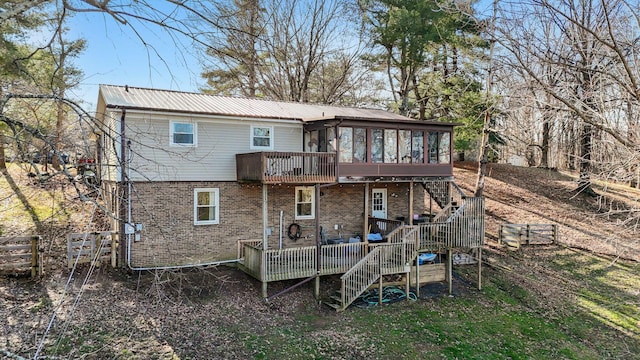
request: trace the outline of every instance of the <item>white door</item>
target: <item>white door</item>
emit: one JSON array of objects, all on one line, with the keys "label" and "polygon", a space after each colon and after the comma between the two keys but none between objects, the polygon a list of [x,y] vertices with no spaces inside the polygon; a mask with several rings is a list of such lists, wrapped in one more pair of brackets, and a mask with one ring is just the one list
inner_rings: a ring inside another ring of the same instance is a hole
[{"label": "white door", "polygon": [[381,189],[372,189],[372,217],[381,218],[386,219],[387,215],[387,189],[383,188]]}]

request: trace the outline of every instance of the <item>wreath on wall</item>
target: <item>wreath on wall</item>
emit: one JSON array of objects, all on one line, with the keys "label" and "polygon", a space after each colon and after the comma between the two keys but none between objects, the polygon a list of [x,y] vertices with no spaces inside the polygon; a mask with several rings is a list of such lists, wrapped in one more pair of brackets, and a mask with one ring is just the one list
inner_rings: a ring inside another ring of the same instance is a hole
[{"label": "wreath on wall", "polygon": [[298,240],[301,236],[301,227],[300,225],[296,223],[291,223],[293,224],[290,224],[287,231],[287,235],[290,239],[294,241]]}]

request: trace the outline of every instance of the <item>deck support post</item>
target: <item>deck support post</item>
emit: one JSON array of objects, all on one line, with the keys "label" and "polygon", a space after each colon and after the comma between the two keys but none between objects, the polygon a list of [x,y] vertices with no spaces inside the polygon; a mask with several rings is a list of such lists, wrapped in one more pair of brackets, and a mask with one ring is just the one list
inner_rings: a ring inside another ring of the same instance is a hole
[{"label": "deck support post", "polygon": [[[268,237],[267,233],[268,223],[268,188],[266,184],[263,184],[262,191],[262,201],[263,233],[262,249],[266,251],[268,248],[268,243],[267,245]],[[266,294],[266,290],[262,292]]]},{"label": "deck support post", "polygon": [[319,299],[320,295],[320,278],[322,262],[322,251],[321,249],[322,243],[320,227],[320,196],[321,188],[320,184],[316,184],[314,189],[315,203],[315,228],[316,250],[316,274],[314,290],[315,299]]},{"label": "deck support post", "polygon": [[383,284],[382,265],[382,256],[378,255],[379,282],[378,286],[379,288],[379,305],[382,305],[383,297]]},{"label": "deck support post", "polygon": [[452,249],[448,247],[447,252],[447,278],[449,290],[449,295],[453,294],[452,293],[452,263],[453,265],[452,256]]},{"label": "deck support post", "polygon": [[409,219],[408,223],[409,225],[413,225],[413,211],[414,191],[414,183],[412,179],[409,184],[409,199],[408,203],[409,209],[408,208]]},{"label": "deck support post", "polygon": [[482,247],[479,247],[477,252],[478,256],[477,260],[478,262],[478,290],[482,290],[482,280],[481,276],[482,266]]},{"label": "deck support post", "polygon": [[416,259],[416,266],[415,264],[416,272],[415,270],[416,276],[415,280],[416,282],[416,294],[418,298],[420,295],[420,281],[419,283],[420,277],[420,269],[418,257]]},{"label": "deck support post", "polygon": [[263,298],[267,299],[268,297],[267,287],[267,283],[268,282],[264,281],[262,283],[262,294]]},{"label": "deck support post", "polygon": [[364,210],[363,208],[364,219],[363,224],[364,222],[363,229],[363,241],[368,243],[368,237],[369,231],[368,227],[369,207],[369,184],[367,181],[364,185]]},{"label": "deck support post", "polygon": [[[410,287],[410,271],[406,274],[405,279],[406,277],[406,294],[407,300],[409,299]],[[409,268],[410,270],[410,267]]]}]

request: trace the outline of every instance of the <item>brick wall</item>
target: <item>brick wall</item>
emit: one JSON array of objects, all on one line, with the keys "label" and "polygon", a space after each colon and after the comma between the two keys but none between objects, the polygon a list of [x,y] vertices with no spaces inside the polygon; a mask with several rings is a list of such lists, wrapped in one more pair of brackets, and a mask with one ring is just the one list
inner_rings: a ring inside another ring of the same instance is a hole
[{"label": "brick wall", "polygon": [[[250,185],[233,182],[138,182],[133,185],[132,198],[133,223],[142,223],[141,241],[131,243],[131,262],[133,267],[171,266],[235,259],[238,240],[253,239],[262,239],[262,185]],[[320,225],[326,230],[328,239],[338,237],[338,233],[344,237],[362,235],[364,220],[364,184],[344,184],[321,188],[320,205]],[[306,246],[315,244],[315,219],[295,220],[295,185],[269,185],[267,189],[268,203],[267,222],[272,231],[268,239],[269,248],[279,247],[280,237],[280,211],[283,211],[282,230],[282,247]],[[193,192],[195,188],[218,188],[220,196],[220,223],[213,225],[193,225]],[[408,183],[382,183],[375,186],[386,186],[388,198],[388,219],[408,215]],[[417,184],[414,188],[414,212],[418,214],[424,212],[423,189]],[[302,227],[302,238],[294,241],[287,237],[287,228],[294,222]],[[338,230],[333,230],[336,224],[342,227]]]},{"label": "brick wall", "polygon": [[[233,182],[147,182],[134,184],[132,194],[132,206],[133,222],[144,224],[140,242],[132,242],[131,251],[132,266],[139,267],[181,265],[235,259],[238,239],[262,239],[261,204],[261,189],[257,187],[243,187]],[[213,225],[194,225],[193,205],[195,188],[218,188],[220,196],[220,223]]]}]

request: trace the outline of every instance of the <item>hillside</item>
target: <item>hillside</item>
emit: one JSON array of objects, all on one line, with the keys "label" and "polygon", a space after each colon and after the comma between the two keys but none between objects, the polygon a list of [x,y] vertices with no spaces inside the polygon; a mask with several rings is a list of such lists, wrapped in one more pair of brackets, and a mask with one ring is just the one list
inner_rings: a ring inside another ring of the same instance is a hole
[{"label": "hillside", "polygon": [[[90,273],[87,267],[72,275],[64,268],[64,256],[52,256],[46,276],[37,283],[24,278],[0,277],[0,318],[7,319],[0,329],[0,355],[33,358],[45,330],[47,336],[41,353],[51,358],[124,359],[263,359],[280,358],[303,359],[380,359],[503,358],[632,359],[640,352],[640,258],[638,234],[620,227],[619,213],[640,196],[637,192],[615,190],[607,202],[574,193],[575,183],[571,176],[554,171],[490,164],[486,186],[487,242],[484,253],[490,264],[483,268],[483,289],[476,290],[476,266],[457,266],[455,295],[450,297],[435,291],[420,299],[371,308],[351,308],[341,314],[315,302],[311,283],[304,285],[267,303],[260,298],[260,284],[232,267],[215,267],[177,272],[162,271],[126,274],[103,267]],[[559,246],[530,246],[509,252],[496,243],[500,223],[555,223],[559,225]],[[469,193],[475,184],[476,163],[456,164],[455,174],[458,184]],[[322,279],[322,290],[324,297],[337,288],[336,279]],[[269,286],[274,293],[294,283],[282,282]],[[63,250],[63,240],[59,239],[47,248]],[[63,301],[53,322],[50,317],[62,297]]]},{"label": "hillside", "polygon": [[[503,164],[489,164],[487,170],[488,175],[485,192],[486,202],[486,232],[489,245],[493,245],[491,240],[496,241],[500,223],[554,223],[560,225],[559,240],[564,245],[588,250],[595,253],[611,255],[640,261],[640,236],[636,218],[636,225],[620,226],[629,209],[640,207],[640,191],[608,183],[605,193],[603,186],[597,182],[594,186],[597,192],[607,195],[603,198],[595,198],[582,194],[575,194],[576,185],[575,176],[553,170],[519,167]],[[456,163],[455,179],[470,194],[474,188],[477,175],[477,163]]]}]

